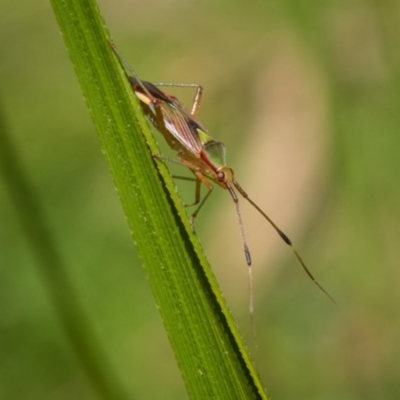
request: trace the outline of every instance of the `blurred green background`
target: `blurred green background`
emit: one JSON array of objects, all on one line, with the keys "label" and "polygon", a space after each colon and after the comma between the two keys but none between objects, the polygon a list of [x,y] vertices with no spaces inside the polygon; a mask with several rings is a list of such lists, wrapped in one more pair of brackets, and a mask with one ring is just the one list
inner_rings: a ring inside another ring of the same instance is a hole
[{"label": "blurred green background", "polygon": [[[276,399],[398,399],[400,395],[400,289],[399,249],[400,225],[400,7],[396,1],[299,2],[291,1],[246,2],[242,1],[151,1],[112,2],[103,0],[99,4],[114,41],[141,78],[152,81],[201,83],[205,90],[199,118],[212,134],[227,145],[229,162],[243,188],[289,235],[321,284],[334,296],[338,304],[334,306],[310,282],[291,253],[250,205],[242,202],[243,219],[254,265],[255,317],[260,348],[254,350],[248,311],[247,273],[234,208],[228,193],[217,189],[197,220],[197,230],[222,288],[270,394]],[[55,242],[92,324],[114,370],[133,399],[186,399],[187,395],[127,227],[80,90],[49,4],[45,2],[18,3],[4,0],[0,8],[0,104],[10,134],[42,204]],[[93,399],[97,398],[60,325],[4,184],[0,179],[0,399]],[[183,199],[190,203],[194,187],[184,182],[176,182]],[[181,89],[173,93],[189,104],[194,93]]]}]

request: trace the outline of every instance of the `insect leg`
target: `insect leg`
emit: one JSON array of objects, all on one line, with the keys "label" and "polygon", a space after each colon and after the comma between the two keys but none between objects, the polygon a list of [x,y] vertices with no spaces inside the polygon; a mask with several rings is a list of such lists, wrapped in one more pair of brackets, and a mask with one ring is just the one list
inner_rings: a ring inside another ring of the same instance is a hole
[{"label": "insect leg", "polygon": [[195,182],[196,180],[196,178],[189,177],[177,175],[172,175],[172,178],[175,179],[190,181]]},{"label": "insect leg", "polygon": [[[191,163],[183,158],[177,159],[170,158],[160,154],[153,154],[152,156],[153,158],[162,160],[185,166],[187,167],[195,174],[196,178],[181,177],[177,177],[178,179],[191,180],[195,180],[196,182],[195,200],[193,204],[185,205],[186,206],[194,206],[199,204],[195,211],[192,214],[190,220],[192,226],[192,230],[195,231],[194,226],[195,219],[206,201],[212,192],[213,188],[212,184],[208,181],[204,175]],[[201,189],[201,184],[203,184],[207,187],[208,191],[204,198],[200,201]]]},{"label": "insect leg", "polygon": [[108,42],[112,50],[125,70],[127,77],[131,80],[130,78],[134,78],[135,82],[141,87],[143,91],[146,95],[151,101],[154,107],[156,105],[155,103],[157,100],[150,93],[146,87],[143,83],[137,76],[136,74],[117,48],[112,42]]},{"label": "insect leg", "polygon": [[196,90],[192,105],[191,112],[190,112],[192,116],[196,116],[201,102],[203,90],[203,88],[201,85],[193,83],[170,83],[158,82],[153,85],[160,86],[181,87],[185,87],[196,88]]},{"label": "insect leg", "polygon": [[[189,177],[172,175],[173,178],[176,179],[191,181],[195,181],[196,183],[195,201],[193,203],[189,204],[184,204],[185,208],[186,207],[194,206],[198,204],[200,200],[200,182],[198,178],[193,178]],[[176,159],[165,156],[161,154],[152,154],[152,157],[155,159],[161,160],[173,163],[184,166],[189,166],[185,163],[180,159]]]},{"label": "insect leg", "polygon": [[137,77],[136,73],[134,72],[132,68],[126,60],[122,55],[117,48],[114,43],[110,42],[109,41],[109,45],[114,53],[117,57],[120,63],[123,67],[125,70],[128,76],[131,76],[135,77],[140,83],[140,81]]},{"label": "insect leg", "polygon": [[178,179],[190,181],[194,181],[196,185],[195,188],[195,197],[194,202],[193,202],[189,204],[184,204],[185,207],[190,207],[198,205],[200,201],[201,193],[201,182],[199,179],[195,178],[186,177],[178,176],[173,176],[174,179]]},{"label": "insect leg", "polygon": [[184,163],[182,163],[180,159],[177,159],[173,158],[160,154],[152,154],[152,157],[155,159],[162,160],[168,162],[186,166]]},{"label": "insect leg", "polygon": [[195,95],[192,106],[191,113],[194,116],[198,115],[197,114],[198,109],[199,109],[202,96],[203,89],[202,86],[198,85],[197,84],[197,89]]},{"label": "insect leg", "polygon": [[[211,194],[213,190],[213,186],[212,185],[205,177],[201,172],[197,171],[193,171],[197,178],[196,185],[195,204],[193,205],[199,204],[195,211],[192,214],[190,220],[192,226],[192,230],[195,231],[195,219],[205,203]],[[208,188],[208,192],[200,202],[200,191],[201,183],[202,183]]]},{"label": "insect leg", "polygon": [[200,200],[200,192],[201,186],[200,188],[201,183],[198,179],[189,177],[173,175],[171,176],[175,179],[177,179],[184,180],[194,182],[196,183],[195,195],[195,199],[193,203],[188,204],[184,203],[185,208],[186,207],[190,207],[194,206],[198,204]]}]

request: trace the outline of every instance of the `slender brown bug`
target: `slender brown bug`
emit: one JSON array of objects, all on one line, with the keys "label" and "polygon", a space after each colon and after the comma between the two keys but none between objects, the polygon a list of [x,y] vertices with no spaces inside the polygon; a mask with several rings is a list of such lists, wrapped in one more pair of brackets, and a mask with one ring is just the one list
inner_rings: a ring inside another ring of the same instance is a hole
[{"label": "slender brown bug", "polygon": [[[153,155],[154,158],[175,162],[188,168],[195,176],[196,187],[195,194],[195,201],[192,205],[197,206],[191,217],[192,228],[195,218],[212,192],[213,188],[211,181],[228,191],[235,205],[246,261],[248,266],[249,282],[249,312],[253,319],[253,294],[252,263],[249,249],[247,245],[240,211],[238,193],[252,205],[269,223],[275,230],[286,244],[290,246],[295,256],[308,276],[323,293],[334,303],[334,299],[318,282],[311,273],[290,240],[271,219],[248,195],[235,179],[233,170],[226,165],[225,150],[224,144],[210,136],[207,131],[197,119],[197,113],[201,102],[203,89],[199,84],[161,83],[152,83],[140,80],[118,51],[114,45],[110,44],[112,49],[125,69],[128,78],[134,92],[139,100],[144,113],[152,124],[164,137],[171,148],[177,152],[177,159],[170,159],[161,155]],[[192,106],[190,111],[174,96],[161,90],[156,86],[173,86],[195,88],[195,94]],[[208,192],[201,201],[200,188],[202,184],[208,189]]]}]

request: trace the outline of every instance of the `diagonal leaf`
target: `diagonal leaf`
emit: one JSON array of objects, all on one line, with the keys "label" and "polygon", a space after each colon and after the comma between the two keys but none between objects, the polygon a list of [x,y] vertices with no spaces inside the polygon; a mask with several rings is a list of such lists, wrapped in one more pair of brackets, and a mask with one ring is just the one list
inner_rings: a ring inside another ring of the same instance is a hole
[{"label": "diagonal leaf", "polygon": [[197,239],[190,230],[190,225],[165,165],[156,164],[150,154],[158,152],[154,139],[143,116],[122,69],[118,64],[108,45],[108,36],[95,2],[91,0],[51,0],[59,25],[85,97],[129,224],[169,338],[190,396],[195,399],[250,399],[267,398],[266,392],[252,363]]}]

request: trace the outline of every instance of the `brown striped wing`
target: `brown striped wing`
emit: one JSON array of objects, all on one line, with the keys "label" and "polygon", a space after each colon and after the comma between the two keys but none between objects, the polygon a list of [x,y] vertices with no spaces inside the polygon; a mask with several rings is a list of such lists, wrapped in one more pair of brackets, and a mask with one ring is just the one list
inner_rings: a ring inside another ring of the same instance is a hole
[{"label": "brown striped wing", "polygon": [[164,102],[161,104],[161,108],[164,126],[179,143],[187,150],[196,155],[199,155],[204,148],[199,136],[198,130],[204,131],[204,129],[181,104],[174,98],[171,102]]},{"label": "brown striped wing", "polygon": [[203,136],[207,135],[206,131],[200,124],[180,102],[177,98],[162,91],[158,87],[151,83],[146,81],[140,81],[136,78],[130,77],[130,81],[134,90],[137,95],[140,93],[149,100],[140,99],[145,105],[148,117],[158,130],[163,131],[159,125],[161,123],[155,118],[153,109],[148,106],[152,97],[158,100],[162,115],[162,121],[163,127],[183,148],[198,157],[203,149],[203,143],[200,137],[199,130]]}]

